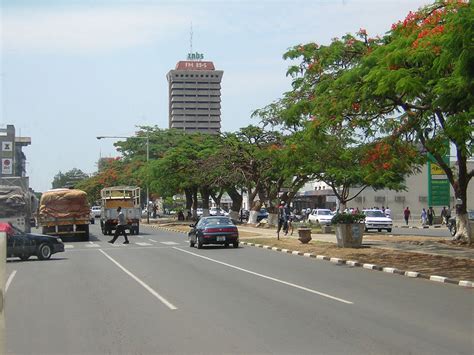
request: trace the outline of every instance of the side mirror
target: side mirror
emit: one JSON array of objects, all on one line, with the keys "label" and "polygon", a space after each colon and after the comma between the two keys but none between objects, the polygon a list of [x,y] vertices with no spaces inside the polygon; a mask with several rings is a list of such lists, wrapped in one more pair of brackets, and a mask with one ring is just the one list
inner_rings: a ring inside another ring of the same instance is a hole
[{"label": "side mirror", "polygon": [[189,227],[194,228],[195,226],[195,224],[190,224]]}]

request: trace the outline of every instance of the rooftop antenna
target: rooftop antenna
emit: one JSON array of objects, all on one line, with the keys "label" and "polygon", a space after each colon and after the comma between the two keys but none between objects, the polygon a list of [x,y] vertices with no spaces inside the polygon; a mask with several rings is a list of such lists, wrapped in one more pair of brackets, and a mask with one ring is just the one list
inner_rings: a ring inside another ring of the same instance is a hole
[{"label": "rooftop antenna", "polygon": [[192,22],[191,20],[190,31],[190,52],[188,53],[193,53],[193,31]]}]

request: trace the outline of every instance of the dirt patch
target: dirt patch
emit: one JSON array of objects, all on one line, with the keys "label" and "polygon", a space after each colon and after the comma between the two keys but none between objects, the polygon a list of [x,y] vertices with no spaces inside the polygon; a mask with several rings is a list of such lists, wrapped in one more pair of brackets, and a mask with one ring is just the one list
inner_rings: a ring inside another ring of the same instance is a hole
[{"label": "dirt patch", "polygon": [[367,247],[358,249],[342,248],[338,248],[335,244],[315,241],[311,241],[307,244],[301,244],[298,240],[292,239],[284,239],[279,241],[275,239],[261,238],[256,238],[252,239],[247,239],[246,242],[266,245],[320,255],[341,258],[347,260],[354,260],[363,263],[375,264],[384,267],[392,267],[406,271],[416,271],[425,274],[443,276],[459,280],[465,280],[474,281],[474,260],[454,258],[454,257],[431,255],[383,249],[374,247]]}]

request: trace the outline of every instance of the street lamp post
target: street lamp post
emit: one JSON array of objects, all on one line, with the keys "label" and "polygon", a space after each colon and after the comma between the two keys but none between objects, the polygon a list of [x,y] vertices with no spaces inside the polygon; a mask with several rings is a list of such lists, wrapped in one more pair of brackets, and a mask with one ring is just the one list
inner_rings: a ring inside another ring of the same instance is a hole
[{"label": "street lamp post", "polygon": [[[122,138],[124,139],[133,138],[142,139],[146,139],[146,161],[148,164],[149,160],[149,133],[147,130],[147,134],[146,137],[136,136],[99,136],[95,137],[99,140],[103,139],[107,139]],[[146,187],[146,199],[147,219],[147,220],[148,225],[150,221],[149,200],[149,187],[148,180],[147,178]]]}]

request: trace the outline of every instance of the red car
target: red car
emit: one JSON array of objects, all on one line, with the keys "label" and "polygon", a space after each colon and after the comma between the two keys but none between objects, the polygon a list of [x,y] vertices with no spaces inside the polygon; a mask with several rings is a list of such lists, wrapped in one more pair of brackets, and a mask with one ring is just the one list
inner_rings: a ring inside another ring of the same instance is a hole
[{"label": "red car", "polygon": [[194,225],[189,225],[192,229],[188,234],[190,247],[194,247],[196,245],[198,249],[202,249],[203,245],[212,244],[219,244],[228,247],[231,243],[235,249],[239,247],[239,236],[237,228],[229,217],[223,216],[209,216],[207,217],[203,217]]}]

